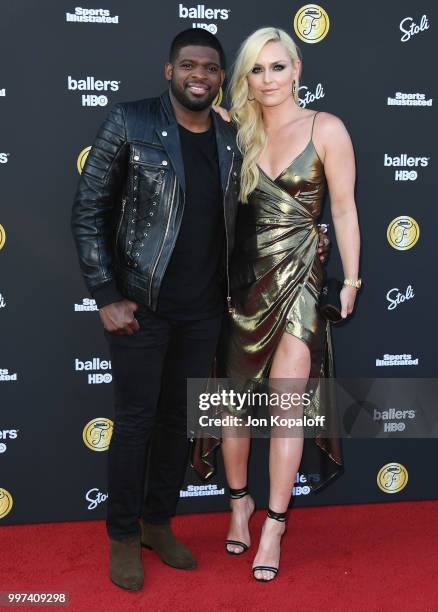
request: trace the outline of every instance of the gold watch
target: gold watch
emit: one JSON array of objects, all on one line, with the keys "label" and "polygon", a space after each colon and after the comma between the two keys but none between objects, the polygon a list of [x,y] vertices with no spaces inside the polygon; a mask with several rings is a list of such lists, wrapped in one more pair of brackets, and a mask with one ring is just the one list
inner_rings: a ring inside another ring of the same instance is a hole
[{"label": "gold watch", "polygon": [[362,282],[362,281],[360,278],[356,280],[350,279],[344,279],[343,285],[345,286],[354,287],[358,289],[360,289]]}]

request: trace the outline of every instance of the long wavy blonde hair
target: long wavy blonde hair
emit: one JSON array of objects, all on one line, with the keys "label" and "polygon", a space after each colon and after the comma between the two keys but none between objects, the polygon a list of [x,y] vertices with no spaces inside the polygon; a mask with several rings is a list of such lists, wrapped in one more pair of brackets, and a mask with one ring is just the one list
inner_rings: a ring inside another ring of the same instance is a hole
[{"label": "long wavy blonde hair", "polygon": [[[269,42],[280,42],[285,48],[294,65],[297,59],[300,59],[298,48],[292,39],[285,31],[272,27],[266,27],[257,30],[244,40],[238,52],[235,62],[229,88],[231,103],[230,115],[237,126],[237,144],[243,155],[239,197],[241,202],[247,202],[249,194],[255,189],[259,179],[259,170],[256,163],[266,143],[266,133],[264,129],[260,104],[254,99],[249,100],[249,90],[247,77],[256,63],[257,58],[264,45]],[[298,77],[295,81],[296,86],[294,98],[297,104],[299,103],[298,95],[299,81]]]}]

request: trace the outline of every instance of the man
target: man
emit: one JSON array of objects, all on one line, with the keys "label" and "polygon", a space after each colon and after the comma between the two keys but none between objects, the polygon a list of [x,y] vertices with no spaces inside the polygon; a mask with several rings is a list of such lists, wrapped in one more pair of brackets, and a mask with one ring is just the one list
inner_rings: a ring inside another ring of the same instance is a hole
[{"label": "man", "polygon": [[73,208],[72,225],[82,272],[90,293],[95,297],[111,353],[115,396],[114,428],[108,455],[108,502],[107,529],[110,540],[110,579],[124,589],[139,590],[143,584],[141,545],[154,549],[165,563],[189,570],[197,565],[192,553],[171,533],[170,518],[174,515],[186,468],[189,445],[186,432],[186,378],[207,378],[215,355],[225,305],[230,303],[228,264],[233,247],[241,157],[236,146],[234,128],[210,110],[224,80],[225,55],[218,39],[204,29],[189,29],[178,34],[172,43],[164,74],[171,88],[160,97],[115,105],[100,129],[83,169]]}]

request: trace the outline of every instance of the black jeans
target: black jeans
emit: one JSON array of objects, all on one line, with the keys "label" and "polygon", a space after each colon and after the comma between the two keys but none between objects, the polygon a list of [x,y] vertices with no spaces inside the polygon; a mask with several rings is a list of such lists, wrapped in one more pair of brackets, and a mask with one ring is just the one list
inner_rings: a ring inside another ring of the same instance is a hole
[{"label": "black jeans", "polygon": [[115,404],[114,427],[108,454],[108,491],[107,532],[112,539],[139,533],[138,519],[142,516],[148,523],[165,524],[174,515],[187,465],[189,446],[187,434],[187,378],[205,378],[209,376],[217,345],[223,314],[209,319],[184,321],[165,318],[142,306],[136,314],[141,329],[132,336],[119,336],[105,332],[111,354]]}]

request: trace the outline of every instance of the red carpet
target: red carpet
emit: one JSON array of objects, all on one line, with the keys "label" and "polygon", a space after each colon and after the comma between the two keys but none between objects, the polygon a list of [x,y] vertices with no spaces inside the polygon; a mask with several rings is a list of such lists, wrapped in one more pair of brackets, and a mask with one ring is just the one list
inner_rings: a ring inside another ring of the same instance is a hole
[{"label": "red carpet", "polygon": [[[250,577],[250,569],[265,511],[258,511],[250,524],[254,540],[250,551],[240,558],[226,555],[223,546],[228,517],[225,513],[200,514],[177,517],[174,522],[175,530],[197,555],[200,567],[193,571],[177,570],[166,566],[149,550],[142,551],[146,576],[144,589],[136,593],[125,592],[112,584],[107,577],[107,540],[103,521],[96,521],[1,527],[0,590],[37,591],[67,591],[70,595],[69,611],[147,611],[249,610],[253,611],[284,610],[338,612],[368,611],[429,612],[438,610],[438,501],[424,501],[293,509],[290,515],[287,534],[283,539],[281,567],[279,577],[271,584],[257,583]],[[19,610],[36,610],[42,608],[25,606]]]}]

